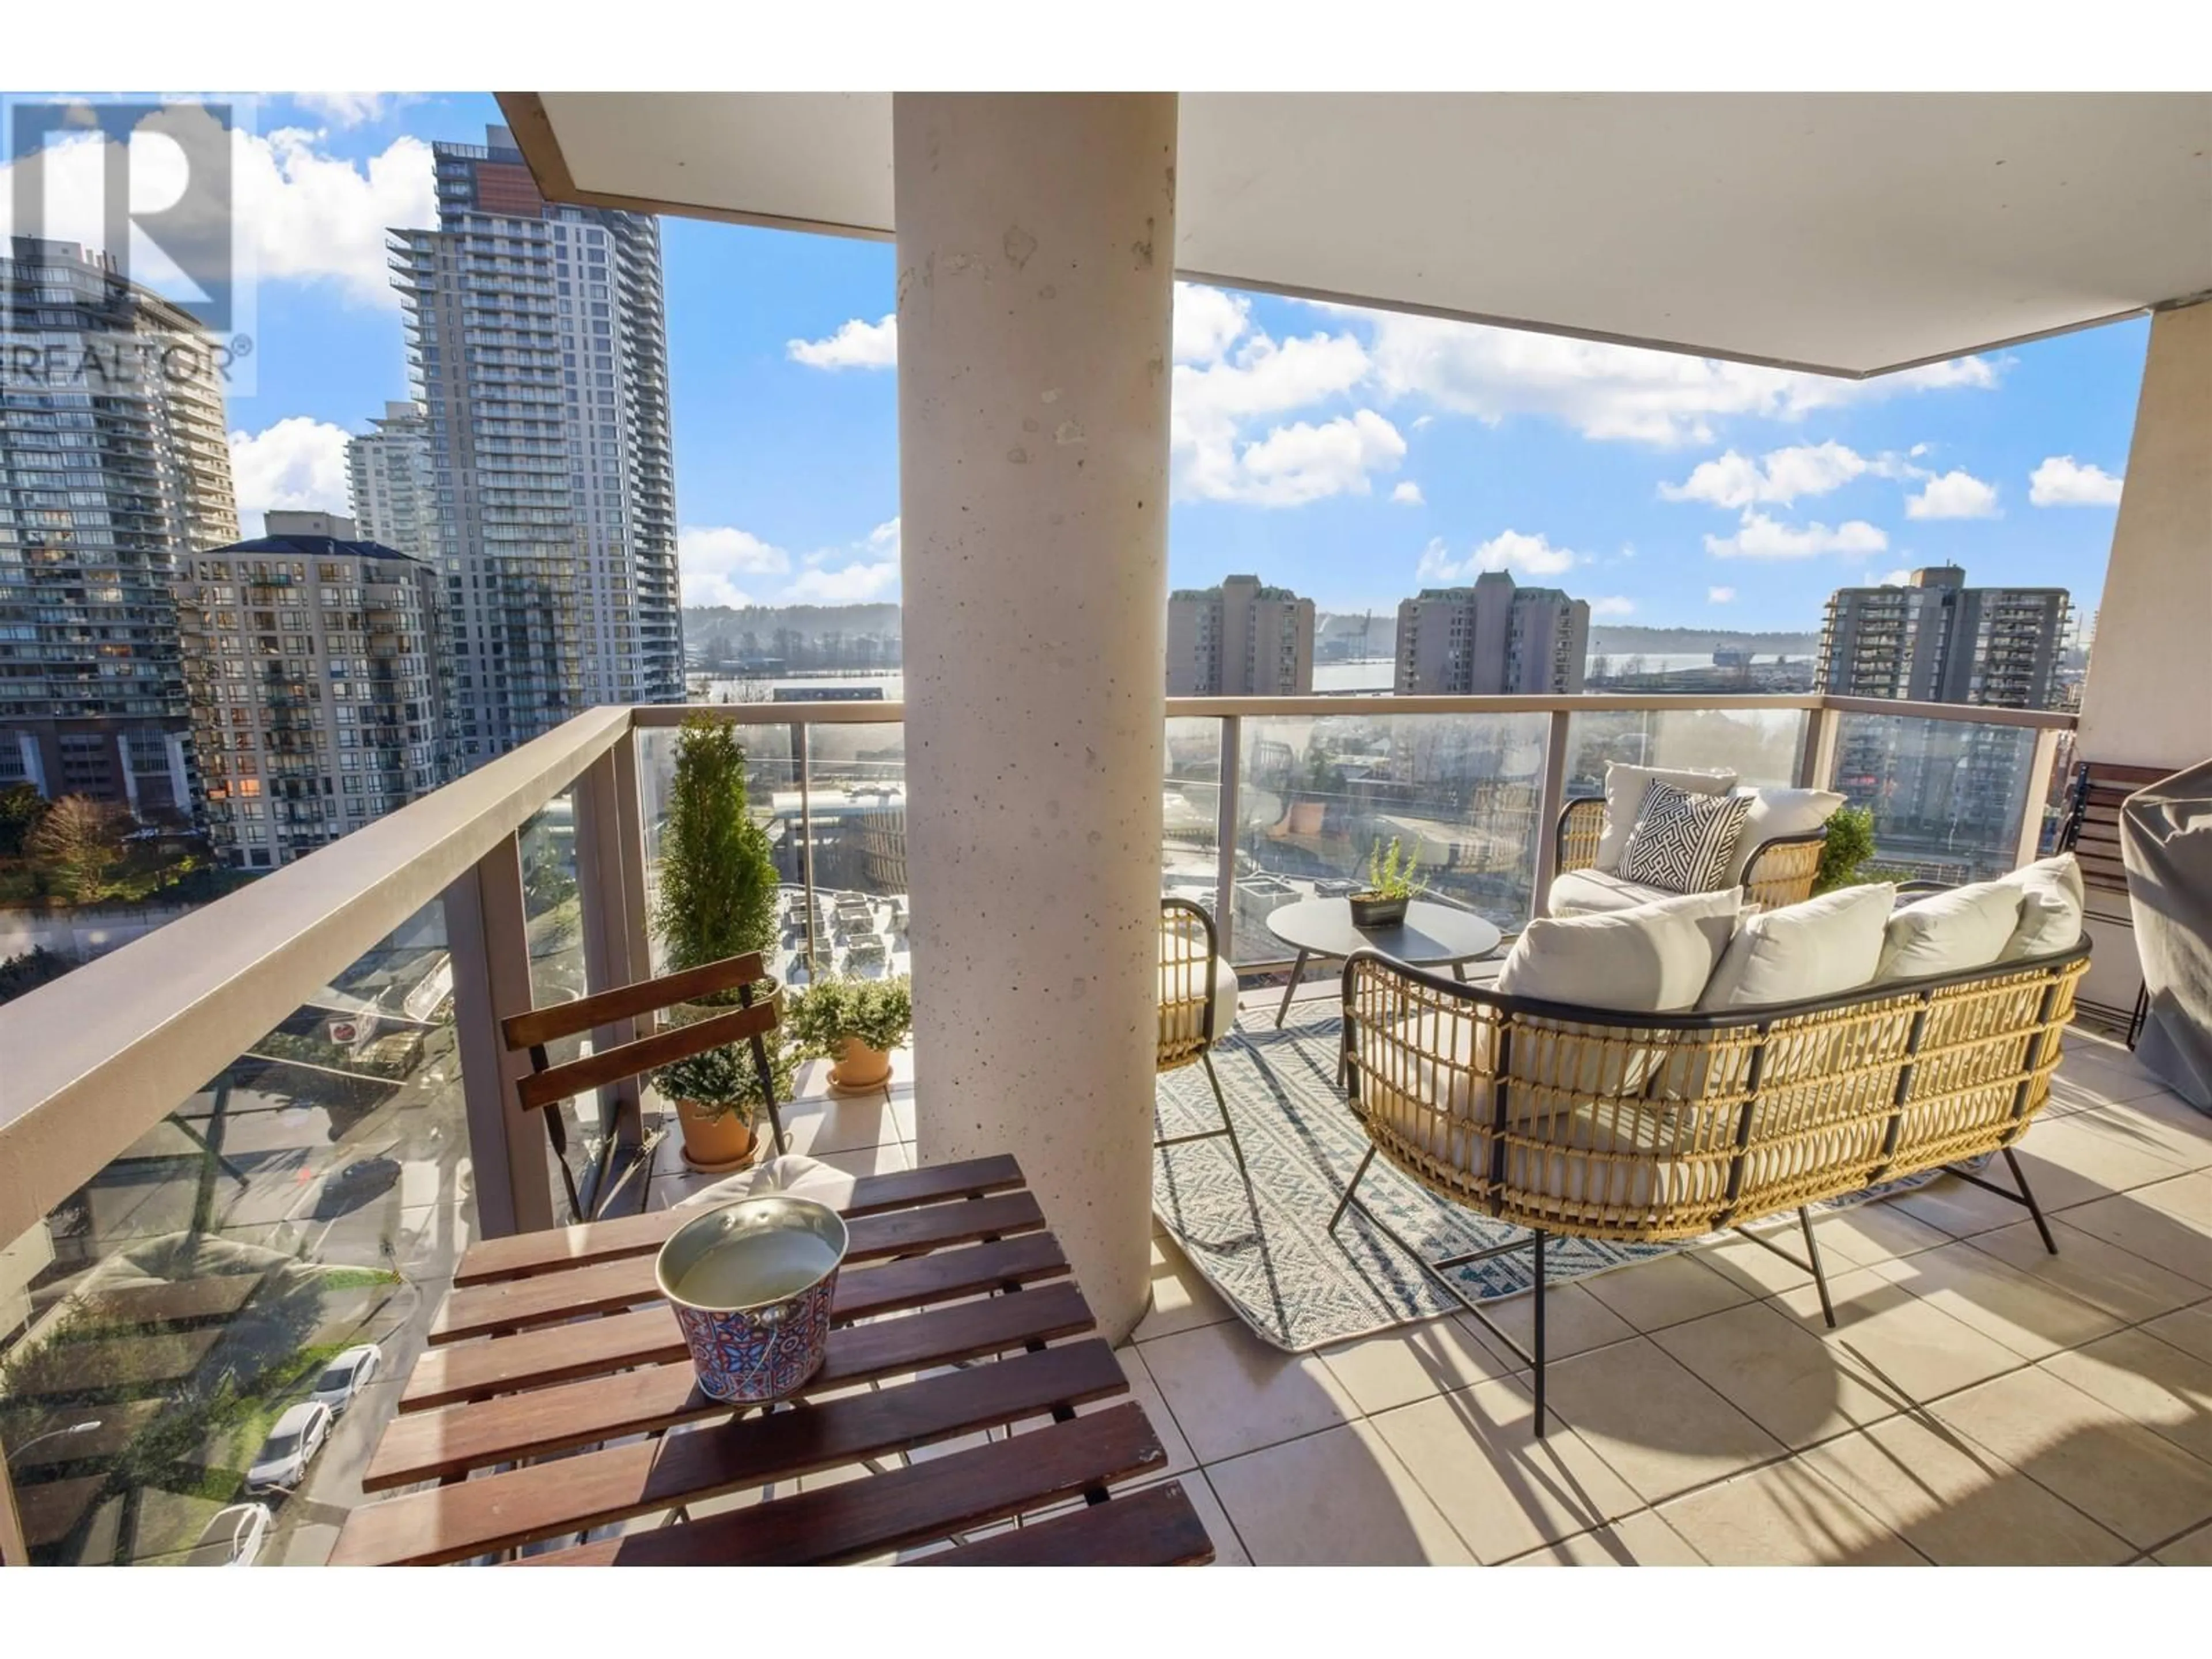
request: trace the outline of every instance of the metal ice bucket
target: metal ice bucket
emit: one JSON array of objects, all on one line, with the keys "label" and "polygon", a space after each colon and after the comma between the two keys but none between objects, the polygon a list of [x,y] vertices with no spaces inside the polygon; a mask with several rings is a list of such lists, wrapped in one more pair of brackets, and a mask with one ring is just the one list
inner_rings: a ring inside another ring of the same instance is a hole
[{"label": "metal ice bucket", "polygon": [[[837,1276],[849,1243],[846,1225],[836,1211],[811,1200],[779,1194],[746,1198],[708,1210],[679,1227],[663,1244],[655,1266],[659,1289],[674,1310],[704,1394],[734,1404],[763,1404],[786,1397],[800,1389],[823,1364]],[[745,1300],[743,1292],[702,1297],[696,1283],[689,1297],[678,1289],[707,1257],[714,1256],[732,1284],[743,1284],[755,1261],[788,1258],[793,1252],[793,1233],[819,1243],[829,1263],[815,1278],[764,1298]]]}]

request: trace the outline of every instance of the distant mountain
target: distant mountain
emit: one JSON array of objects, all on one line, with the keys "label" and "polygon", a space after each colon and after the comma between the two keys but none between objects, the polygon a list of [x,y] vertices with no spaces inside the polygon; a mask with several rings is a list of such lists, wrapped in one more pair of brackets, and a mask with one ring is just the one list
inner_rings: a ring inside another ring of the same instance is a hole
[{"label": "distant mountain", "polygon": [[896,602],[839,605],[729,606],[685,606],[683,622],[687,642],[750,631],[765,638],[785,628],[808,637],[832,632],[850,635],[875,634],[896,638],[901,635],[901,608]]},{"label": "distant mountain", "polygon": [[1742,650],[1759,655],[1811,656],[1817,653],[1820,641],[1819,633],[1742,631],[1607,624],[1589,629],[1589,649],[1592,654],[1649,653],[1653,654],[1705,653],[1722,648]]}]

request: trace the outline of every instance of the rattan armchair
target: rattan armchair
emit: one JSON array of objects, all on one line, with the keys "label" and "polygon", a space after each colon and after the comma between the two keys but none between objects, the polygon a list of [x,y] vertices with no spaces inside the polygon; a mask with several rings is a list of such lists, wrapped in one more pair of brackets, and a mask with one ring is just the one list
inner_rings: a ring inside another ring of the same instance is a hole
[{"label": "rattan armchair", "polygon": [[1235,1006],[1235,974],[1220,957],[1212,917],[1199,905],[1187,899],[1166,897],[1161,901],[1158,948],[1159,988],[1157,1072],[1163,1073],[1196,1063],[1203,1065],[1220,1111],[1222,1127],[1156,1139],[1156,1148],[1225,1136],[1241,1173],[1247,1173],[1243,1152],[1210,1054],[1212,1045],[1226,1031],[1219,1030],[1218,1006],[1225,999],[1232,1024]]},{"label": "rattan armchair", "polygon": [[[1747,904],[1771,909],[1810,898],[1826,837],[1826,827],[1808,833],[1771,838],[1760,844],[1747,862],[1742,884]],[[1556,830],[1557,874],[1593,867],[1603,833],[1605,802],[1602,796],[1571,797],[1561,811]]]},{"label": "rattan armchair", "polygon": [[[1420,1260],[1356,1194],[1376,1154],[1437,1194],[1528,1231],[1526,1238],[1425,1265],[1456,1296],[1451,1269],[1522,1249],[1534,1251],[1536,1293],[1532,1351],[1496,1333],[1534,1368],[1537,1432],[1544,1431],[1544,1243],[1553,1236],[1649,1243],[1700,1238],[1790,1209],[1797,1211],[1808,1257],[1788,1257],[1814,1276],[1829,1326],[1835,1325],[1808,1206],[1938,1166],[2027,1206],[2053,1255],[2057,1247],[2011,1149],[2045,1103],[2088,948],[1931,979],[1887,983],[1825,1000],[1707,1013],[1619,1013],[1530,1000],[1408,967],[1370,950],[1355,953],[1342,972],[1343,1048],[1351,1109],[1372,1142],[1328,1224],[1333,1231],[1350,1206]],[[2018,1188],[2009,1191],[1956,1165],[2000,1151]],[[1495,1333],[1481,1306],[1461,1295],[1471,1312]]]}]

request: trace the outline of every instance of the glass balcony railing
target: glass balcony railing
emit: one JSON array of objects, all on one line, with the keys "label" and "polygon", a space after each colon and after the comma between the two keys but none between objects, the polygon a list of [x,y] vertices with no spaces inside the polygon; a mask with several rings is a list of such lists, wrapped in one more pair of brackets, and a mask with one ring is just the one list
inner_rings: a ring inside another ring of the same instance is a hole
[{"label": "glass balcony railing", "polygon": [[1243,718],[1239,757],[1232,959],[1242,964],[1279,959],[1286,952],[1266,929],[1267,915],[1281,905],[1357,890],[1375,848],[1396,842],[1429,899],[1462,906],[1514,930],[1526,919],[1535,877],[1549,718],[1540,712],[1468,716],[1393,714],[1379,703],[1353,714]]},{"label": "glass balcony railing", "polygon": [[[66,1563],[176,1561],[236,1504],[270,1509],[264,1560],[322,1559],[459,1251],[468,1238],[565,1221],[570,1180],[596,1200],[585,1174],[608,1138],[649,1131],[665,1109],[649,1089],[574,1103],[565,1173],[534,1124],[514,1110],[496,1019],[659,969],[649,926],[683,708],[595,708],[391,815],[0,1009],[0,1440],[31,1559]],[[1171,701],[1160,794],[1159,884],[1210,908],[1229,957],[1249,975],[1281,965],[1266,918],[1279,904],[1353,888],[1375,844],[1396,840],[1432,899],[1480,912],[1509,932],[1524,924],[1551,874],[1553,825],[1565,798],[1599,788],[1607,761],[1731,769],[1750,784],[1827,782],[1874,811],[1880,864],[1958,880],[1995,873],[2037,852],[2069,716],[1829,698],[1370,698]],[[908,970],[910,904],[931,901],[910,882],[906,830],[909,780],[899,704],[716,704],[743,731],[750,800],[784,885],[773,971],[795,985],[828,970],[869,976]],[[307,1401],[335,1356],[374,1342],[383,1365],[285,1498],[256,1490],[255,1458],[280,1415]],[[642,1200],[615,1183],[613,1213]]]},{"label": "glass balcony railing", "polygon": [[[359,1499],[359,1475],[475,1222],[444,917],[436,902],[418,910],[194,1089],[0,1252],[0,1424],[25,1545],[35,1564],[167,1565],[185,1561],[235,1505],[269,1510],[258,1547],[262,1564],[324,1559],[343,1510]],[[265,1490],[255,1473],[272,1430],[288,1411],[312,1396],[334,1360],[372,1345],[380,1363],[340,1404],[314,1455]]]},{"label": "glass balcony railing", "polygon": [[1874,814],[1876,866],[1911,877],[1954,883],[1985,879],[2014,868],[2023,845],[2024,816],[2028,843],[2041,845],[2051,792],[2047,755],[2037,777],[2039,731],[2026,726],[1847,712],[1838,716],[1830,786]]}]

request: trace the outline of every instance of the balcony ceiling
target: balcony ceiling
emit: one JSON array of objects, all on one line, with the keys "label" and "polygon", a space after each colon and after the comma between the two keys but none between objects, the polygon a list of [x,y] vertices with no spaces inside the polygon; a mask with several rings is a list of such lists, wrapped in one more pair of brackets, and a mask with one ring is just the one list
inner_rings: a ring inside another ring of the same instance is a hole
[{"label": "balcony ceiling", "polygon": [[[2199,94],[1183,94],[1178,174],[1177,270],[1194,279],[1859,377],[2051,333],[2212,290],[2212,96]],[[893,233],[890,96],[884,94],[503,94],[501,98],[542,188],[558,199],[871,237]]]}]

